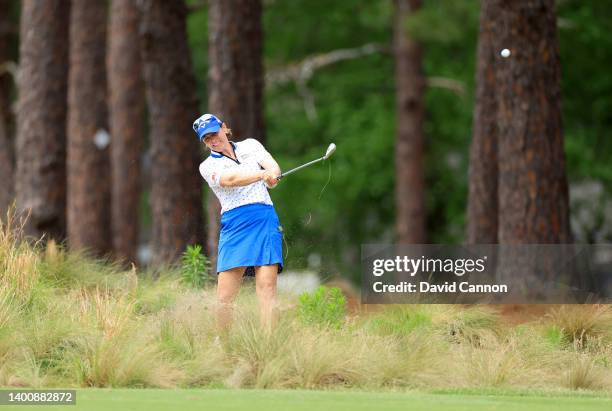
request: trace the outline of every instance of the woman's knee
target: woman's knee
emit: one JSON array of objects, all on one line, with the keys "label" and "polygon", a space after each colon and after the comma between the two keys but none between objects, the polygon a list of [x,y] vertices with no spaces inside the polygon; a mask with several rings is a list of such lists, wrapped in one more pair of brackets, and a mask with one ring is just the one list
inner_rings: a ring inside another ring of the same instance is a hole
[{"label": "woman's knee", "polygon": [[235,299],[239,291],[241,283],[242,277],[242,273],[240,269],[234,269],[229,271],[221,272],[218,278],[217,292],[217,296],[218,302],[224,304],[228,304],[232,303]]},{"label": "woman's knee", "polygon": [[265,296],[274,296],[276,293],[277,282],[277,278],[276,265],[272,266],[264,266],[256,267],[256,290],[258,295]]},{"label": "woman's knee", "polygon": [[217,299],[219,303],[228,304],[233,303],[239,291],[240,284],[236,285],[235,283],[219,283],[217,291]]},{"label": "woman's knee", "polygon": [[257,294],[263,297],[274,297],[276,294],[277,289],[275,281],[258,281],[256,285],[256,288]]},{"label": "woman's knee", "polygon": [[229,305],[233,304],[233,303],[236,298],[236,294],[238,293],[226,292],[219,292],[217,296],[217,302],[221,305]]}]

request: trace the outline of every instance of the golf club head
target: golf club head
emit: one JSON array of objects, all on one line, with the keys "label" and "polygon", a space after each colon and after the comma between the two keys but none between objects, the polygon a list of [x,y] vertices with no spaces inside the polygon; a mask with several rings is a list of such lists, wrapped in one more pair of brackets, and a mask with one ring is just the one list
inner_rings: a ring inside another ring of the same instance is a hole
[{"label": "golf club head", "polygon": [[335,151],[336,149],[336,145],[333,143],[331,143],[328,147],[324,157],[325,160],[329,158]]}]

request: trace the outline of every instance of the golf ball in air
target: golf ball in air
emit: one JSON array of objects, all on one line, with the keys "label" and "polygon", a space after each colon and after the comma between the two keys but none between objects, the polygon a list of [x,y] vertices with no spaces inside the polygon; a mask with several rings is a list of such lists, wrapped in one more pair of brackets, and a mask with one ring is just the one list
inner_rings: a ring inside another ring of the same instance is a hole
[{"label": "golf ball in air", "polygon": [[511,54],[510,50],[508,49],[503,49],[500,54],[501,54],[502,57],[506,58],[510,56]]}]

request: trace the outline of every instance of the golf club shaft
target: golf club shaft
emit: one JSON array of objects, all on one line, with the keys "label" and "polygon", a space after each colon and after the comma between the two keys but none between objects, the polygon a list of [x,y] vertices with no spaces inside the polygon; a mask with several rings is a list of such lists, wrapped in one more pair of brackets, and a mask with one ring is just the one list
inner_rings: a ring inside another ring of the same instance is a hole
[{"label": "golf club shaft", "polygon": [[325,159],[325,157],[321,157],[297,167],[287,171],[281,174],[277,179],[279,180],[285,176],[290,174],[301,169],[316,163]]}]

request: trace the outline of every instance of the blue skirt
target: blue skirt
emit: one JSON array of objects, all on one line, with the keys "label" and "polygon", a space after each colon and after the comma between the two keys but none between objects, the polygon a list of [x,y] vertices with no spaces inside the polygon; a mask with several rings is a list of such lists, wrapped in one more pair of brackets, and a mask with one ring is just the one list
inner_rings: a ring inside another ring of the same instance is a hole
[{"label": "blue skirt", "polygon": [[217,273],[237,267],[247,267],[246,275],[254,275],[254,267],[266,265],[278,264],[278,273],[282,272],[283,267],[282,250],[282,229],[277,215],[273,206],[260,203],[255,203],[238,207],[225,212],[221,215],[220,224],[220,233],[218,245]]}]

